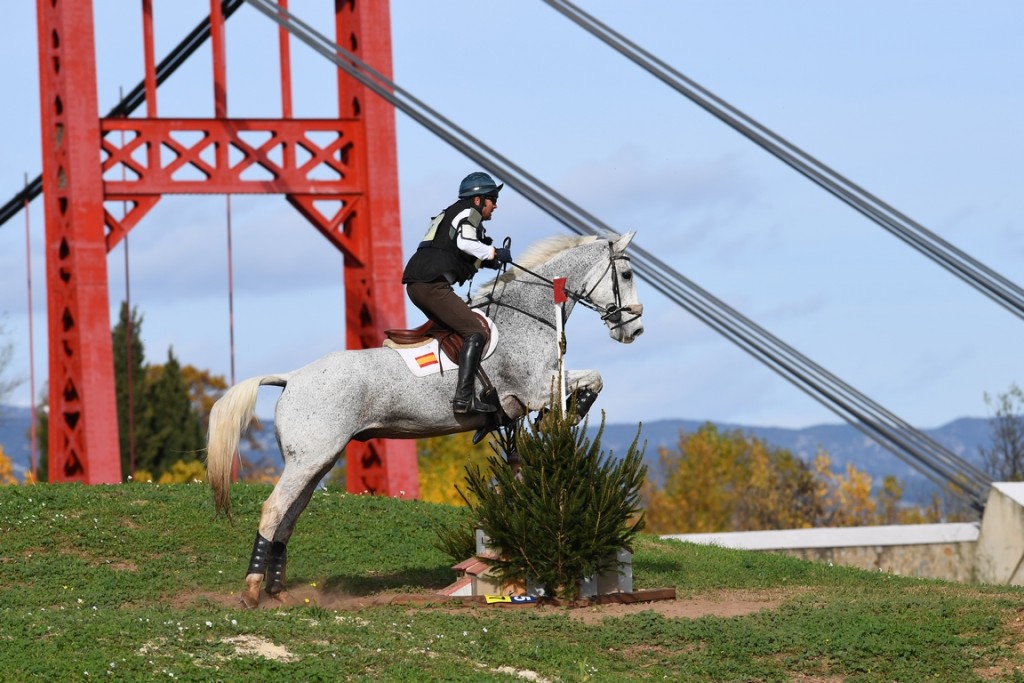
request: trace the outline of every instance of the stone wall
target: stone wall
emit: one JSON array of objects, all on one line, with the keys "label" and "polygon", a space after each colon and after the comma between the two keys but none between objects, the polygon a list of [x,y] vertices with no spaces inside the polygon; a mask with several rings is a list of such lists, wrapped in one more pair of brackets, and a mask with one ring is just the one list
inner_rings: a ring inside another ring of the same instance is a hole
[{"label": "stone wall", "polygon": [[975,580],[976,551],[980,528],[975,524],[922,524],[822,529],[809,529],[711,534],[682,534],[663,537],[688,542],[713,544],[732,548],[776,552],[804,559],[921,578],[933,578],[965,582]]},{"label": "stone wall", "polygon": [[904,576],[997,584],[1024,585],[1024,482],[999,482],[992,485],[981,524],[930,524],[821,529],[806,529],[708,534],[677,534],[662,537],[688,542],[711,544],[740,549],[776,552],[808,560],[882,571]]},{"label": "stone wall", "polygon": [[881,571],[898,575],[925,578],[934,578],[964,582],[972,581],[975,561],[975,542],[929,544],[819,548],[781,549],[774,551],[807,560]]}]

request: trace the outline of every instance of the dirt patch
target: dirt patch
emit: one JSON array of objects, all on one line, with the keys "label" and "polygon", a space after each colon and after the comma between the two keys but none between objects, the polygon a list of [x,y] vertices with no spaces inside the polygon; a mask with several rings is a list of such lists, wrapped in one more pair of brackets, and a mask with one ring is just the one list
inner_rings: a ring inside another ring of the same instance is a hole
[{"label": "dirt patch", "polygon": [[257,656],[267,659],[286,663],[296,661],[296,657],[284,647],[264,639],[249,635],[243,635],[224,639],[225,642],[234,646],[236,656]]},{"label": "dirt patch", "polygon": [[652,611],[667,618],[693,619],[707,616],[726,617],[736,617],[776,608],[793,593],[785,594],[775,591],[716,591],[702,594],[698,597],[680,597],[675,599],[629,604],[607,604],[568,610],[570,617],[588,624],[598,623],[606,618],[612,618],[645,611]]},{"label": "dirt patch", "polygon": [[[646,611],[652,611],[665,617],[691,619],[707,616],[734,617],[776,608],[799,591],[715,591],[693,596],[626,604],[608,604],[573,607],[546,605],[532,605],[486,604],[456,601],[434,593],[383,593],[359,596],[324,590],[312,585],[298,585],[273,598],[262,593],[258,609],[278,609],[284,607],[315,606],[324,609],[342,611],[357,611],[371,607],[387,605],[404,605],[416,609],[438,609],[456,611],[471,609],[498,610],[517,610],[532,609],[544,612],[567,612],[570,617],[587,624],[599,623],[606,618],[614,618]],[[229,607],[243,607],[238,593],[189,592],[172,596],[171,605],[180,608],[206,601]]]}]

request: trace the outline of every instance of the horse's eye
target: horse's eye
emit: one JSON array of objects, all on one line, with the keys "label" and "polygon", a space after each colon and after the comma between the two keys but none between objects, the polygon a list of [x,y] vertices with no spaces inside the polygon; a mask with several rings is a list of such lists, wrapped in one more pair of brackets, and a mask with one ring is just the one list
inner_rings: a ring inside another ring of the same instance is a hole
[{"label": "horse's eye", "polygon": [[627,280],[631,280],[633,276],[632,271],[625,271],[621,273],[621,275],[622,279]]}]

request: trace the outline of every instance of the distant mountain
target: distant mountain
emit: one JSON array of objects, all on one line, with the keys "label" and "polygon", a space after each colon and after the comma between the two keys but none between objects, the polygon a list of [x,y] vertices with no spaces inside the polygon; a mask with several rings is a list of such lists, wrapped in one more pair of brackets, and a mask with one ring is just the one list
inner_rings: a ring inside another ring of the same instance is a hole
[{"label": "distant mountain", "polygon": [[[786,449],[809,463],[820,448],[828,452],[836,470],[844,470],[849,461],[859,469],[870,474],[879,482],[886,476],[893,475],[904,485],[904,499],[913,502],[926,502],[937,489],[935,485],[922,474],[847,424],[820,425],[799,429],[755,427],[724,423],[715,423],[720,430],[738,430],[763,440],[772,446]],[[980,465],[979,447],[989,447],[991,443],[988,420],[981,418],[960,418],[940,427],[923,431],[927,435],[960,457],[976,465]],[[0,443],[13,462],[17,473],[21,475],[28,469],[30,457],[28,431],[30,420],[30,409],[0,406]],[[643,423],[640,443],[647,442],[645,457],[651,476],[658,476],[658,452],[660,447],[677,449],[681,431],[694,432],[705,422],[685,419],[669,419]],[[251,449],[243,441],[243,455],[254,462],[263,461],[278,468],[283,464],[275,439],[273,420],[262,420],[263,430],[252,432],[253,438],[263,450]],[[637,424],[606,424],[602,442],[603,449],[613,454],[624,454],[637,432]],[[596,427],[592,422],[590,431],[595,433]]]},{"label": "distant mountain", "polygon": [[0,405],[0,444],[3,448],[4,452],[11,460],[16,474],[21,477],[29,470],[31,457],[29,431],[31,423],[31,409],[19,407]]}]

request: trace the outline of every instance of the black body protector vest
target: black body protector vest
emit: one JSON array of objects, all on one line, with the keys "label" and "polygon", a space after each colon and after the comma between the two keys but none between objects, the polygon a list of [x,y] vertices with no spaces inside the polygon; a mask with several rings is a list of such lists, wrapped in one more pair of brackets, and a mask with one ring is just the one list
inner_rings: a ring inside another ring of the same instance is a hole
[{"label": "black body protector vest", "polygon": [[480,269],[480,261],[459,249],[456,242],[459,232],[468,225],[477,240],[486,243],[486,232],[482,225],[482,215],[469,199],[461,199],[433,218],[426,234],[404,270],[402,283],[434,282],[444,277],[450,284],[461,284],[472,277]]}]

